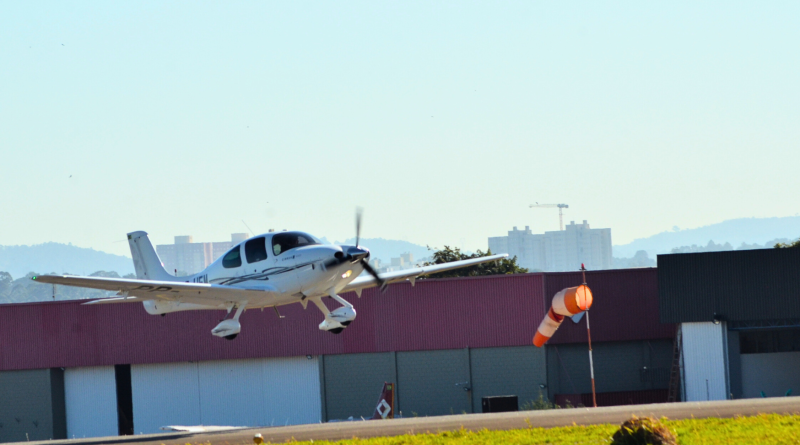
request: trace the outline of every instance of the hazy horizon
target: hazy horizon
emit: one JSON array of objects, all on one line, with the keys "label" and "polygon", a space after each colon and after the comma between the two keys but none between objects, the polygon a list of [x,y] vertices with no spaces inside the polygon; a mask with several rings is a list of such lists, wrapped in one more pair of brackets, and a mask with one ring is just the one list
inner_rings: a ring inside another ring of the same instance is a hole
[{"label": "hazy horizon", "polygon": [[[743,218],[723,221],[704,226],[692,228],[682,228],[675,226],[671,229],[633,240],[626,244],[613,243],[615,258],[630,258],[639,250],[645,250],[653,259],[658,252],[665,253],[674,248],[695,245],[704,246],[710,241],[717,241],[722,244],[730,242],[735,249],[743,243],[750,244],[762,244],[767,241],[779,239],[790,241],[800,238],[800,215],[786,217],[756,218]],[[409,243],[416,247],[425,247],[426,245],[405,240],[388,239],[381,237],[362,237],[362,242],[366,247],[375,248],[368,241],[380,240],[394,242]],[[130,259],[130,252],[115,253],[67,242],[58,244],[92,249],[100,252],[123,256]],[[192,241],[196,243],[229,241],[229,237],[222,236],[214,239],[198,239],[194,236]],[[354,241],[352,237],[339,240],[327,238],[324,234],[319,236],[325,242],[340,244]],[[33,247],[54,243],[52,240],[32,245],[0,245],[0,248]],[[433,249],[443,248],[445,243],[427,245]],[[153,244],[174,244],[172,239],[167,242]],[[448,246],[461,248],[460,244]],[[486,246],[479,249],[486,252]],[[796,224],[796,230],[789,230],[795,227],[792,223]],[[654,243],[661,247],[653,247]],[[468,248],[466,252],[473,252]]]},{"label": "hazy horizon", "polygon": [[593,228],[612,228],[612,243],[618,245],[680,227],[696,228],[736,218],[798,215],[799,164],[800,64],[797,2],[737,4],[548,3],[274,3],[196,4],[171,2],[109,3],[8,2],[0,19],[0,160],[1,245],[30,245],[53,241],[129,256],[125,233],[145,229],[155,244],[171,244],[175,235],[192,234],[197,241],[222,241],[234,232],[255,231],[298,229],[334,240],[353,237],[355,206],[365,207],[362,236],[485,250],[487,238],[527,224],[535,232],[558,229],[557,209],[528,209],[530,203],[566,203],[565,222],[587,220]]}]

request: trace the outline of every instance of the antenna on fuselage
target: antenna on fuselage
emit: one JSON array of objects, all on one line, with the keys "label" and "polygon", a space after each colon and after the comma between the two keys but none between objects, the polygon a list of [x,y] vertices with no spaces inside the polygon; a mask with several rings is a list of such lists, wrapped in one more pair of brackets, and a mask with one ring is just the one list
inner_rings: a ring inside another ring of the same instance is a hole
[{"label": "antenna on fuselage", "polygon": [[253,236],[255,235],[251,228],[248,226],[244,220],[242,220],[242,222],[249,231],[252,237]]}]

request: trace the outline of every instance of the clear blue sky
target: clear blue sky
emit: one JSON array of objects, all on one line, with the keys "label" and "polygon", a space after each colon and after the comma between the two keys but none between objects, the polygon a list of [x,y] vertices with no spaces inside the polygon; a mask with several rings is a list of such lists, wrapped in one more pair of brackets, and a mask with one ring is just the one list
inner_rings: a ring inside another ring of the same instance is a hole
[{"label": "clear blue sky", "polygon": [[156,243],[171,242],[174,235],[191,234],[199,241],[226,240],[231,232],[245,231],[243,219],[257,232],[297,228],[340,241],[353,235],[353,211],[358,204],[365,208],[364,236],[403,239],[421,244],[485,248],[487,237],[501,235],[515,225],[540,231],[557,229],[557,211],[528,209],[530,202],[570,204],[566,218],[612,228],[613,243],[620,244],[678,226],[686,229],[738,217],[787,216],[800,212],[800,49],[799,2],[404,2],[3,2],[0,30],[0,245],[64,242],[126,255],[125,232],[146,229]]}]

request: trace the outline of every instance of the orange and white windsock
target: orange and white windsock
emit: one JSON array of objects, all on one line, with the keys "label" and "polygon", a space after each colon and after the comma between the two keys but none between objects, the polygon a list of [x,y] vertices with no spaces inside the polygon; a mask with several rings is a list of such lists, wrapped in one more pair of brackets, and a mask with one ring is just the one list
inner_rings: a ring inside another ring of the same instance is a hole
[{"label": "orange and white windsock", "polygon": [[565,317],[571,317],[589,309],[591,307],[593,299],[591,291],[585,284],[575,287],[567,288],[560,291],[553,297],[552,304],[550,309],[538,328],[533,340],[533,344],[538,347],[543,346],[552,336],[561,324]]}]

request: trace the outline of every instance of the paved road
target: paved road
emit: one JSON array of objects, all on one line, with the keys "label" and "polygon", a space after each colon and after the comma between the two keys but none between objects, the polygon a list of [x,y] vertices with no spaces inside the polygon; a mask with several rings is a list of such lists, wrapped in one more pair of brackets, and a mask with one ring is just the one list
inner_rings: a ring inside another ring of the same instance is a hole
[{"label": "paved road", "polygon": [[800,396],[780,398],[750,399],[727,401],[639,405],[598,408],[580,408],[540,411],[528,411],[509,413],[457,415],[399,419],[379,421],[342,422],[267,428],[254,428],[202,434],[184,434],[178,433],[62,441],[48,441],[39,443],[52,445],[59,444],[86,445],[113,443],[128,443],[140,445],[161,444],[171,445],[198,444],[252,444],[253,435],[260,432],[266,441],[281,443],[293,438],[297,440],[336,440],[357,437],[391,436],[412,433],[436,432],[464,428],[472,430],[488,429],[499,430],[526,428],[530,425],[537,427],[552,427],[576,424],[581,425],[608,423],[620,424],[632,415],[643,416],[666,417],[672,419],[716,417],[731,417],[739,415],[753,415],[761,413],[800,413]]}]

